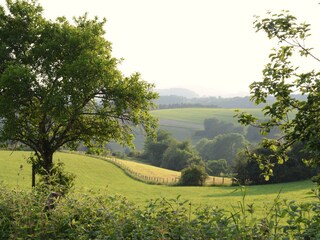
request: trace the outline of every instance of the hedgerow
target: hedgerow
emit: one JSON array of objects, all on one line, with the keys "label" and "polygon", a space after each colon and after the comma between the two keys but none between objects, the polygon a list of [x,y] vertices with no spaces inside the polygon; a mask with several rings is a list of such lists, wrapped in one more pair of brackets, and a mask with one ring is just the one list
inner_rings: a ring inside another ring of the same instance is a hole
[{"label": "hedgerow", "polygon": [[279,196],[275,199],[271,207],[266,208],[262,217],[256,217],[254,205],[245,204],[245,190],[242,200],[230,211],[213,207],[204,207],[194,208],[191,202],[182,200],[178,197],[174,199],[161,198],[152,200],[144,207],[139,207],[130,202],[124,196],[111,196],[103,192],[84,192],[70,193],[56,200],[52,208],[46,208],[49,193],[42,190],[35,189],[31,191],[17,190],[11,190],[0,184],[0,239],[151,239],[260,239],[320,239],[320,203],[317,199],[311,203],[299,204],[293,201],[282,200]]}]

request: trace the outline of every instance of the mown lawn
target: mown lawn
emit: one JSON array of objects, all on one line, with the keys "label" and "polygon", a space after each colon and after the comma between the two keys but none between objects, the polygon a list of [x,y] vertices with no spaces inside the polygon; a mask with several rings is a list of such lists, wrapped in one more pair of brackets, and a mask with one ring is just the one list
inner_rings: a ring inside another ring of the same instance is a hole
[{"label": "mown lawn", "polygon": [[[184,187],[157,185],[150,185],[134,180],[126,175],[122,170],[111,163],[98,159],[86,156],[64,153],[56,153],[55,160],[59,159],[65,163],[67,171],[77,174],[76,183],[76,191],[86,191],[90,189],[97,191],[101,189],[108,194],[119,194],[140,205],[144,205],[148,200],[158,198],[175,198],[179,196],[183,199],[190,200],[193,205],[198,206],[203,205],[217,206],[221,208],[231,209],[231,207],[236,205],[242,200],[243,192],[243,188],[239,187]],[[268,185],[246,187],[246,204],[253,203],[256,207],[256,211],[263,211],[266,204],[270,205],[280,192],[281,199],[295,200],[298,202],[307,202],[313,199],[310,191],[313,186],[311,180],[291,183]],[[25,159],[30,154],[27,152],[22,152],[0,151],[0,180],[11,187],[26,188],[30,188],[31,180],[31,170]],[[19,169],[22,164],[22,170]]]}]

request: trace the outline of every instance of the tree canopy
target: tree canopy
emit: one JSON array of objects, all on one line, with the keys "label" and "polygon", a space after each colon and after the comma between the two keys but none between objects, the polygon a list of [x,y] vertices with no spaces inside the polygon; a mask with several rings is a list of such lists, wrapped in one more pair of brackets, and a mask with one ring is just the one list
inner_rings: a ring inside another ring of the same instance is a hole
[{"label": "tree canopy", "polygon": [[244,148],[248,143],[244,137],[244,136],[238,133],[230,133],[228,134],[222,134],[217,136],[211,140],[205,138],[200,140],[197,144],[196,147],[202,159],[206,161],[211,160],[226,159],[229,165],[230,164],[240,149]]},{"label": "tree canopy", "polygon": [[[269,63],[266,64],[263,70],[263,80],[254,82],[250,85],[251,95],[251,100],[258,104],[265,103],[268,96],[274,96],[275,102],[271,104],[267,104],[263,109],[264,114],[267,119],[266,121],[260,121],[255,117],[246,113],[239,113],[239,122],[246,125],[253,125],[261,128],[262,133],[267,134],[274,127],[279,127],[282,136],[277,139],[263,139],[260,145],[271,150],[273,156],[277,156],[277,162],[281,164],[288,159],[285,152],[296,142],[302,142],[310,157],[305,162],[311,165],[319,165],[320,161],[320,140],[319,136],[320,128],[320,85],[319,83],[320,71],[316,69],[310,69],[300,66],[307,65],[312,65],[312,61],[318,65],[320,61],[313,53],[312,48],[306,46],[306,41],[310,35],[310,25],[306,23],[298,23],[296,17],[292,16],[289,12],[284,11],[279,14],[275,14],[269,13],[266,18],[257,17],[254,24],[256,30],[265,32],[269,38],[277,40],[277,47],[273,49],[269,57]],[[261,168],[266,176],[271,175],[274,164],[266,158],[260,158],[258,155],[257,160],[262,163]],[[296,98],[294,94],[300,94],[306,98]],[[309,62],[305,62],[308,58]]]},{"label": "tree canopy", "polygon": [[74,147],[77,143],[82,142],[89,146],[97,145],[101,146],[108,141],[113,140],[125,144],[132,145],[133,135],[133,127],[140,125],[151,135],[156,124],[155,119],[149,114],[149,110],[153,108],[153,100],[158,96],[153,91],[153,85],[142,80],[139,74],[135,73],[128,77],[124,76],[117,67],[120,61],[111,55],[111,43],[105,39],[104,20],[95,19],[88,19],[86,15],[76,18],[71,22],[62,16],[54,21],[45,19],[42,15],[43,8],[35,1],[13,1],[7,0],[6,6],[0,6],[0,116],[1,124],[0,135],[2,141],[13,141],[20,142],[30,147],[35,153],[39,166],[49,173],[53,165],[52,159],[53,153],[61,147],[66,145]]},{"label": "tree canopy", "polygon": [[146,138],[144,146],[144,151],[142,155],[145,161],[155,166],[161,167],[160,166],[162,165],[164,154],[169,147],[171,146],[175,146],[178,144],[177,140],[172,137],[170,133],[164,130],[159,129],[156,133],[156,138],[154,138],[150,137]]},{"label": "tree canopy", "polygon": [[203,138],[206,138],[211,139],[217,136],[222,134],[235,133],[243,134],[244,130],[242,126],[235,126],[234,124],[222,121],[216,118],[208,118],[204,120],[204,130],[202,130],[196,131],[195,136]]}]

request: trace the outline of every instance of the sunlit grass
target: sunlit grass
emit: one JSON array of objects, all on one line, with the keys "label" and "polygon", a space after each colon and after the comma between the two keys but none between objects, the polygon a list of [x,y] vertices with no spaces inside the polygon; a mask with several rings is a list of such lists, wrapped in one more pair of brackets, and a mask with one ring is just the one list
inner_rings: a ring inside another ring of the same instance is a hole
[{"label": "sunlit grass", "polygon": [[[190,200],[192,204],[196,206],[205,205],[216,206],[229,209],[243,199],[242,198],[244,189],[236,186],[232,187],[183,187],[159,185],[149,185],[133,179],[129,177],[118,167],[113,164],[106,161],[86,156],[64,153],[56,153],[55,160],[59,159],[65,163],[67,171],[76,174],[76,191],[90,189],[94,190],[105,189],[108,194],[119,194],[140,205],[144,205],[148,200],[158,198],[175,198],[180,195],[182,199]],[[246,204],[253,203],[256,207],[257,211],[263,211],[265,204],[271,204],[278,194],[280,193],[281,198],[301,202],[305,202],[313,200],[310,190],[313,186],[312,181],[304,181],[300,182],[246,187]],[[30,165],[26,164],[25,158],[30,154],[27,152],[20,152],[0,151],[0,179],[11,187],[26,188],[30,189],[31,181],[31,170]],[[23,166],[22,170],[19,169],[22,164]]]},{"label": "sunlit grass", "polygon": [[[165,123],[165,121],[168,121],[169,125],[177,124],[177,126],[187,126],[183,124],[188,124],[188,126],[186,127],[203,128],[203,123],[204,119],[211,118],[216,118],[222,121],[229,122],[236,124],[238,119],[233,116],[236,114],[235,109],[219,108],[179,108],[175,109],[169,109],[155,110],[151,112],[152,115],[158,118]],[[263,114],[260,109],[256,108],[251,108],[249,109],[238,109],[241,111],[247,112],[255,115],[261,118]]]},{"label": "sunlit grass", "polygon": [[[177,171],[170,170],[145,164],[138,162],[119,159],[113,158],[105,158],[109,161],[114,163],[123,169],[130,175],[137,179],[147,182],[151,183],[168,184],[176,184],[181,176],[181,172]],[[209,176],[206,181],[206,185],[224,185],[228,186],[232,184],[232,179],[227,177]]]}]

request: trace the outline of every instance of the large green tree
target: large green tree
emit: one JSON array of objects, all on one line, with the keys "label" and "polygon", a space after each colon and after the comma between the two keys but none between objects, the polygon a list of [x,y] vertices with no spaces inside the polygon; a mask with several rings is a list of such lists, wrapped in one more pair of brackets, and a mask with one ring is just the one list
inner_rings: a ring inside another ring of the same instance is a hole
[{"label": "large green tree", "polygon": [[235,126],[234,124],[222,121],[216,118],[209,118],[204,120],[204,130],[200,130],[195,133],[195,136],[198,137],[211,139],[219,135],[223,134],[236,133],[243,134],[245,129],[241,126]]},{"label": "large green tree", "polygon": [[189,141],[184,141],[182,142],[178,142],[170,145],[166,150],[163,155],[163,159],[161,165],[161,167],[177,171],[180,171],[185,168],[192,165],[192,164],[197,165],[204,165],[202,160]]},{"label": "large green tree", "polygon": [[159,129],[156,134],[156,138],[152,137],[150,137],[146,138],[144,146],[144,151],[142,155],[143,159],[147,162],[155,166],[156,166],[160,167],[163,161],[163,156],[167,149],[171,146],[176,146],[178,143],[178,141],[172,137],[170,133],[164,130],[160,129]]},{"label": "large green tree", "polygon": [[53,153],[63,146],[75,146],[80,142],[90,146],[95,145],[100,146],[112,139],[123,144],[131,145],[133,138],[133,127],[139,125],[143,126],[147,133],[152,133],[156,123],[149,113],[153,106],[152,101],[158,96],[153,91],[153,85],[143,81],[138,73],[125,77],[117,68],[119,61],[111,56],[111,44],[105,38],[104,24],[106,20],[88,19],[86,15],[75,19],[72,23],[62,16],[54,21],[47,20],[42,15],[43,8],[35,1],[19,0],[15,1],[7,0],[6,6],[0,6],[0,114],[1,124],[0,135],[2,141],[13,141],[20,142],[30,147],[35,153],[38,168],[42,168],[49,175],[53,166]]},{"label": "large green tree", "polygon": [[234,158],[238,152],[240,150],[245,147],[248,143],[244,137],[244,136],[238,133],[230,133],[228,134],[222,134],[217,136],[211,140],[206,139],[202,139],[197,143],[196,148],[204,161],[222,159],[226,159],[228,164],[231,165]]},{"label": "large green tree", "polygon": [[[278,127],[281,131],[281,137],[277,139],[263,139],[261,145],[271,150],[272,155],[277,156],[277,162],[280,164],[287,160],[286,152],[295,142],[302,142],[310,158],[306,162],[311,165],[319,166],[320,160],[320,139],[319,135],[320,129],[320,71],[314,68],[319,65],[320,59],[315,56],[312,49],[306,45],[306,41],[310,35],[310,25],[305,23],[298,23],[296,18],[286,11],[284,11],[279,14],[274,14],[270,13],[264,18],[257,17],[255,24],[255,29],[266,33],[268,38],[276,40],[277,44],[269,56],[269,63],[266,64],[263,70],[263,80],[254,82],[250,85],[251,93],[251,100],[257,104],[266,103],[267,96],[273,96],[275,100],[274,104],[266,105],[262,110],[267,120],[265,121],[260,121],[255,117],[246,113],[238,113],[239,121],[244,124],[248,124],[259,127],[262,133],[267,134],[274,127]],[[256,156],[266,176],[272,175],[274,165],[269,158],[263,158]],[[297,98],[295,94],[302,94],[303,98]]]}]

